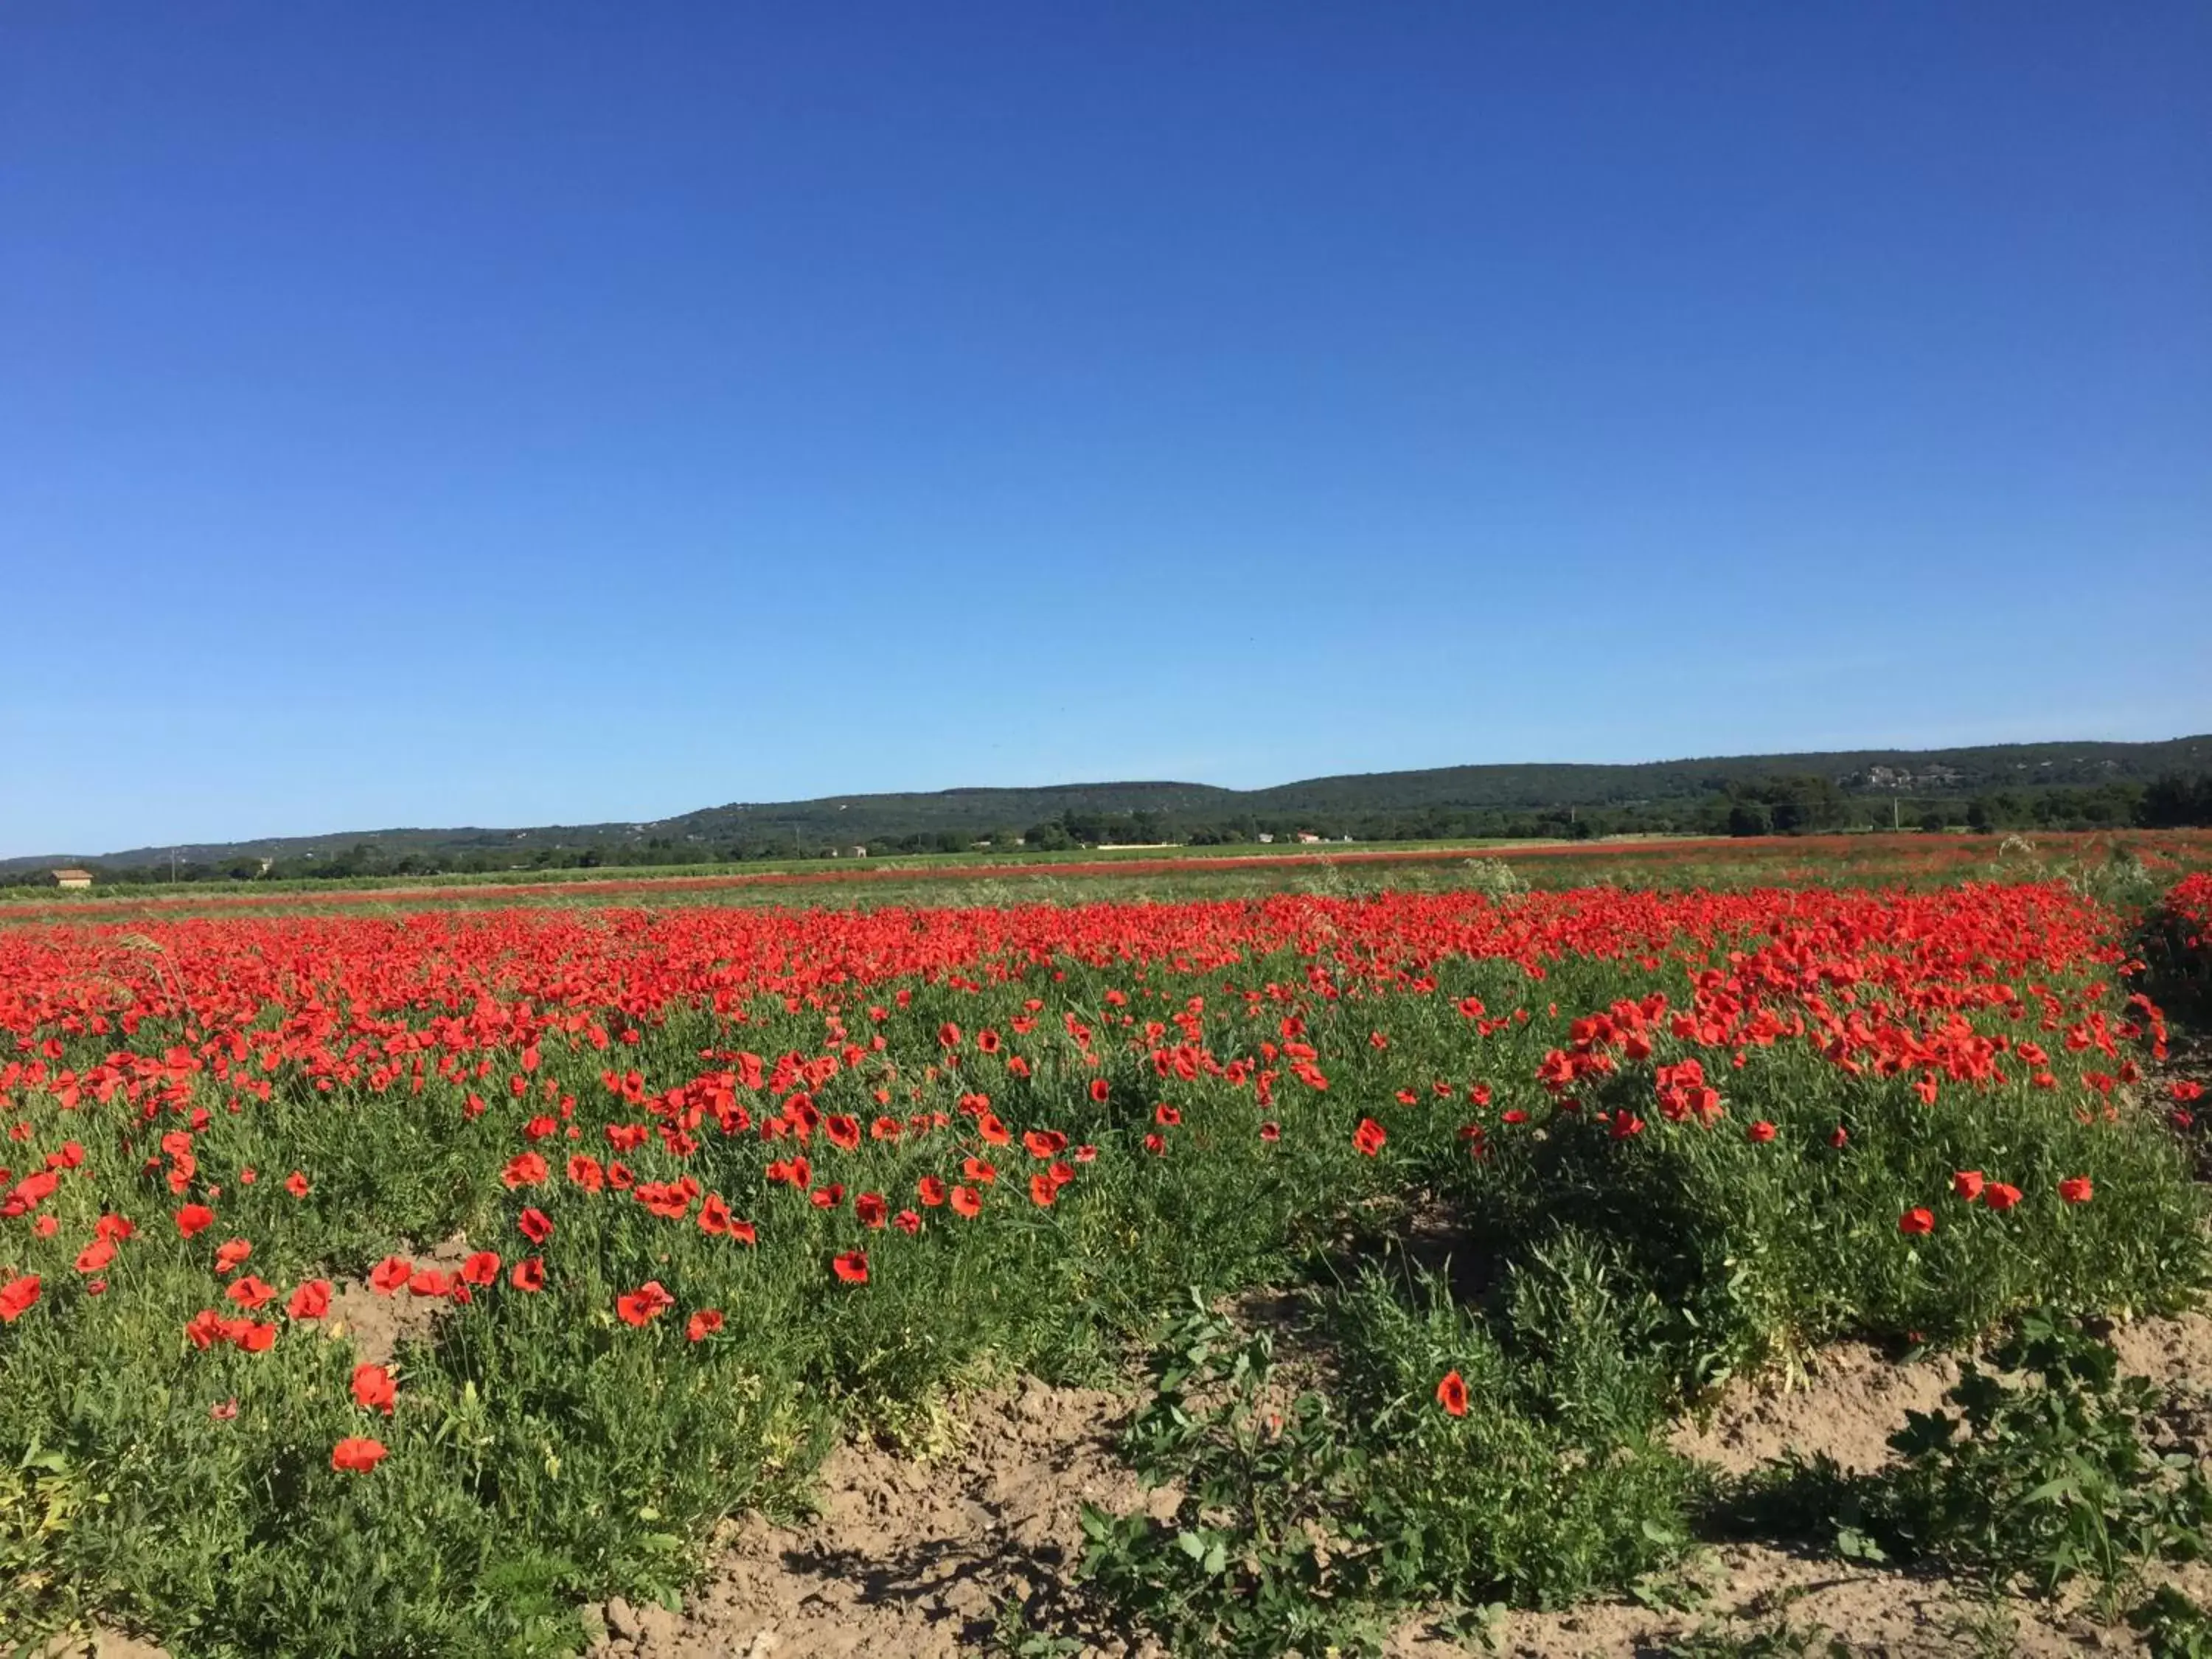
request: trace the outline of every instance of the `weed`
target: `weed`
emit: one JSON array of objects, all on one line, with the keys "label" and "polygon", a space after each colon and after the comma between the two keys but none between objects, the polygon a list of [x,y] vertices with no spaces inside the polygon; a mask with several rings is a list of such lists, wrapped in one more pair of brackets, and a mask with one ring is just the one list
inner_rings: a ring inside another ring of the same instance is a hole
[{"label": "weed", "polygon": [[2212,1659],[2212,1615],[2174,1587],[2160,1586],[2128,1613],[2128,1623],[2141,1634],[2154,1659]]}]

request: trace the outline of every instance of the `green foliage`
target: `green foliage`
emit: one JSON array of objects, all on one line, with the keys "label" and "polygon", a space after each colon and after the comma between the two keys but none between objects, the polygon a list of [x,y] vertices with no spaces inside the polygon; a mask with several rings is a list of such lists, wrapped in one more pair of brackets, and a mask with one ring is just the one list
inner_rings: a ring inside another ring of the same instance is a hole
[{"label": "green foliage", "polygon": [[2022,1317],[1984,1362],[1968,1361],[1945,1399],[1953,1410],[1912,1413],[1891,1443],[1903,1461],[1880,1474],[1849,1476],[1827,1460],[1789,1461],[1739,1485],[1720,1509],[1723,1524],[1740,1533],[1820,1537],[1855,1559],[1936,1561],[2002,1589],[2023,1581],[2045,1595],[2086,1578],[2110,1609],[2153,1562],[2199,1559],[2212,1540],[2212,1490],[2192,1457],[2154,1453],[2148,1434],[2162,1395],[2146,1378],[2120,1376],[2114,1349],[2071,1318],[2039,1310]]},{"label": "green foliage", "polygon": [[[1658,1438],[1660,1390],[1623,1355],[1618,1312],[1601,1298],[1577,1300],[1595,1285],[1577,1262],[1511,1297],[1513,1327],[1526,1354],[1509,1352],[1436,1277],[1419,1276],[1410,1292],[1375,1273],[1327,1300],[1334,1387],[1290,1394],[1278,1384],[1272,1337],[1242,1334],[1199,1297],[1156,1356],[1154,1395],[1127,1431],[1123,1449],[1150,1485],[1172,1486],[1179,1499],[1168,1517],[1086,1512],[1086,1574],[1098,1595],[1182,1652],[1264,1655],[1377,1652],[1392,1610],[1420,1604],[1564,1606],[1608,1590],[1644,1593],[1682,1558],[1698,1477]],[[1439,1379],[1457,1372],[1473,1402],[1463,1417],[1445,1412],[1436,1395]]]},{"label": "green foliage", "polygon": [[2037,1312],[2024,1318],[1984,1365],[1969,1362],[1946,1398],[1959,1412],[1913,1413],[1892,1443],[1905,1460],[1872,1506],[1873,1524],[1897,1553],[1937,1558],[2002,1582],[2024,1577],[2045,1594],[2085,1574],[2107,1590],[2127,1583],[2148,1561],[2194,1559],[2203,1552],[2212,1515],[2212,1491],[2192,1458],[2153,1455],[2145,1444],[2143,1427],[2160,1398],[2147,1378],[2119,1376],[2115,1350],[2067,1318]]},{"label": "green foliage", "polygon": [[1785,1619],[1747,1632],[1702,1627],[1669,1642],[1659,1650],[1665,1659],[1850,1659],[1854,1650],[1843,1637],[1819,1628],[1801,1629]]},{"label": "green foliage", "polygon": [[[1996,1120],[1972,1092],[1949,1087],[1924,1104],[1905,1079],[1849,1079],[1804,1051],[1776,1049],[1723,1081],[1728,1116],[1710,1130],[1659,1125],[1620,1141],[1596,1117],[1601,1111],[1650,1112],[1649,1085],[1609,1079],[1583,1092],[1580,1111],[1553,1119],[1544,1137],[1494,1143],[1489,1158],[1445,1165],[1438,1178],[1467,1222],[1469,1253],[1507,1263],[1528,1259],[1565,1232],[1600,1241],[1616,1270],[1662,1310],[1640,1340],[1661,1350],[1679,1389],[1692,1395],[1733,1374],[1796,1360],[1820,1342],[1853,1334],[1913,1343],[1961,1341],[2041,1301],[2082,1309],[2172,1307],[2204,1281],[2208,1263],[2197,1206],[2169,1131],[2147,1115],[2087,1121],[2053,1091],[2019,1089]],[[2002,1166],[2031,1198],[2005,1215],[1948,1200],[1954,1172]],[[2098,1202],[2067,1206],[2056,1197],[2057,1182],[2095,1161]],[[1900,1234],[1897,1218],[1933,1200],[1942,1218],[1932,1235]],[[1754,1142],[1746,1131],[1755,1121],[1774,1125],[1772,1142]]]},{"label": "green foliage", "polygon": [[2129,1613],[2128,1622],[2140,1634],[2153,1659],[2212,1659],[2212,1616],[2171,1584],[2160,1587]]},{"label": "green foliage", "polygon": [[1251,1656],[1379,1653],[1382,1629],[1373,1611],[1385,1588],[1378,1548],[1361,1516],[1369,1482],[1368,1455],[1318,1392],[1274,1401],[1273,1341],[1264,1331],[1243,1340],[1194,1292],[1193,1310],[1173,1328],[1155,1362],[1155,1395],[1126,1433],[1123,1449],[1149,1484],[1175,1483],[1181,1499],[1164,1522],[1141,1510],[1120,1518],[1086,1506],[1085,1576],[1126,1615],[1158,1632],[1179,1653]]}]

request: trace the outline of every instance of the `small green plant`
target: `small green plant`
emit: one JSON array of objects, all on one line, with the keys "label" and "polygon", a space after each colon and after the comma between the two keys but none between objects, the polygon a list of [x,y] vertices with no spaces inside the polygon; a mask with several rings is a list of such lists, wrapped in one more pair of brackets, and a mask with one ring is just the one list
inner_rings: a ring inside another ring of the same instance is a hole
[{"label": "small green plant", "polygon": [[1161,1633],[1178,1652],[1260,1656],[1379,1653],[1382,1632],[1374,1615],[1379,1559],[1361,1519],[1369,1462],[1320,1394],[1303,1393],[1285,1403],[1275,1387],[1272,1337],[1264,1331],[1243,1338],[1194,1291],[1191,1310],[1175,1327],[1154,1361],[1154,1396],[1126,1431],[1122,1450],[1149,1485],[1175,1485],[1180,1499],[1165,1521],[1140,1511],[1120,1517],[1086,1507],[1085,1576],[1124,1613]]},{"label": "small green plant", "polygon": [[2191,1457],[2153,1452],[2146,1431],[2162,1395],[2147,1378],[2119,1376],[2116,1351],[2074,1319],[2041,1310],[2021,1317],[1984,1363],[1967,1362],[1945,1401],[1954,1409],[1912,1413],[1891,1443],[1904,1462],[1881,1474],[1851,1476],[1825,1457],[1784,1462],[1732,1492],[1722,1523],[1742,1533],[1826,1538],[1844,1556],[1867,1561],[1933,1559],[2000,1588],[2024,1580],[2045,1595],[2085,1577],[2095,1584],[2108,1615],[2148,1563],[2202,1556],[2212,1523],[2212,1490]]},{"label": "small green plant", "polygon": [[1660,1652],[1668,1659],[1847,1659],[1852,1650],[1844,1638],[1819,1626],[1801,1629],[1785,1618],[1748,1632],[1707,1626],[1672,1639]]},{"label": "small green plant", "polygon": [[2154,1659],[2212,1659],[2212,1615],[2173,1586],[2160,1586],[2128,1613],[2128,1623],[2141,1634]]},{"label": "small green plant", "polygon": [[1946,1398],[1959,1412],[1913,1413],[1891,1443],[1906,1460],[1881,1498],[1878,1523],[1901,1553],[1936,1556],[2000,1581],[2023,1576],[2045,1594],[2085,1574],[2111,1593],[2154,1559],[2191,1559],[2202,1553],[2212,1516],[2212,1491],[2191,1458],[2154,1455],[2146,1445],[2142,1426],[2160,1401],[2158,1389],[2144,1377],[2120,1377],[2114,1348],[2069,1319],[2039,1311],[2023,1317],[1984,1365],[1969,1362]]}]

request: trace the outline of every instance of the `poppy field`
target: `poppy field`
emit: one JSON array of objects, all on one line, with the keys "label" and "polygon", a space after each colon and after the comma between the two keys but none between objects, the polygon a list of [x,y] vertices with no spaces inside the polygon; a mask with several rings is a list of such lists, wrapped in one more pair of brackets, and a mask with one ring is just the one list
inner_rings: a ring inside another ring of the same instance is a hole
[{"label": "poppy field", "polygon": [[[0,1647],[98,1620],[190,1654],[563,1654],[583,1644],[582,1603],[680,1590],[723,1516],[803,1504],[811,1473],[841,1435],[926,1448],[949,1399],[993,1377],[1122,1378],[1146,1350],[1179,1352],[1131,1445],[1194,1493],[1175,1517],[1097,1516],[1086,1583],[1119,1615],[1189,1652],[1357,1651],[1370,1621],[1407,1605],[1559,1605],[1647,1583],[1694,1547],[1715,1489],[1662,1430],[1731,1377],[1789,1370],[1844,1335],[1905,1346],[1966,1343],[2033,1309],[2128,1316],[2188,1304],[2208,1273],[2188,1081],[2166,1069],[2175,1036],[2140,975],[2147,920],[2202,974],[2212,889],[2192,877],[2144,918],[2061,881],[1646,891],[1615,886],[978,908],[560,908],[24,922],[0,942]],[[1333,1333],[1333,1390],[1260,1430],[1200,1408],[1267,1368],[1220,1369],[1224,1301],[1260,1286],[1307,1288]],[[1260,1441],[1298,1454],[1258,1482]],[[380,1322],[402,1334],[371,1358],[360,1334]]]}]

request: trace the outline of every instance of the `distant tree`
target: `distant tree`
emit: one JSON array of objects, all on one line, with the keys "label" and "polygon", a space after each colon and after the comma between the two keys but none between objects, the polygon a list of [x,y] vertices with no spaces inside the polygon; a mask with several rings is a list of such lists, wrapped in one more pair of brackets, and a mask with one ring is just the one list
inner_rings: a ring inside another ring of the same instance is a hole
[{"label": "distant tree", "polygon": [[1727,819],[1728,834],[1735,836],[1758,836],[1772,833],[1774,826],[1770,810],[1764,803],[1753,800],[1738,800],[1729,809]]},{"label": "distant tree", "polygon": [[1849,816],[1849,800],[1832,780],[1812,774],[1786,775],[1771,780],[1760,790],[1761,798],[1770,807],[1772,827],[1779,834],[1801,834],[1841,826]]},{"label": "distant tree", "polygon": [[2144,828],[2162,828],[2212,825],[2212,775],[2190,779],[2171,773],[2157,778],[2145,788],[2135,820]]},{"label": "distant tree", "polygon": [[1064,823],[1058,819],[1048,819],[1030,828],[1024,834],[1024,844],[1030,848],[1051,851],[1069,849],[1075,845],[1075,842]]}]

